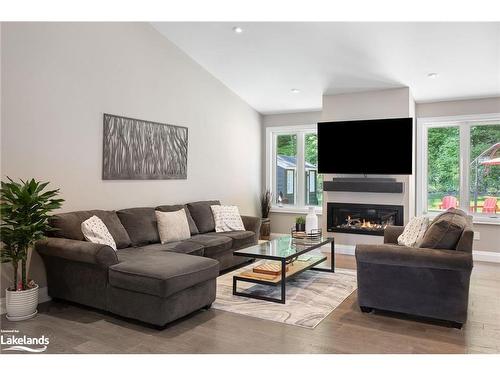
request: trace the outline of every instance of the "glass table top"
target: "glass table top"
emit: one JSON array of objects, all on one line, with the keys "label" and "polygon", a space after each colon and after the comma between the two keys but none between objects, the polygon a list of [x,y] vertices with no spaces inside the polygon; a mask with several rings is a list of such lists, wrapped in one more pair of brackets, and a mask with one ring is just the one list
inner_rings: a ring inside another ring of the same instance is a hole
[{"label": "glass table top", "polygon": [[285,236],[268,241],[264,243],[252,246],[242,249],[234,251],[234,254],[238,255],[253,256],[258,256],[274,258],[286,258],[312,250],[333,241],[333,238],[328,238],[324,237],[320,239],[314,240],[293,239],[291,236]]}]

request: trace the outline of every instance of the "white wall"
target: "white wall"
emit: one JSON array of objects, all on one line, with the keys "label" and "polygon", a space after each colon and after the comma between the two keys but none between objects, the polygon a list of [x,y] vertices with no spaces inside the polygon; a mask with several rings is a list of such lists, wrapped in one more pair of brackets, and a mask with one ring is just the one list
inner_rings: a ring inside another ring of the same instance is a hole
[{"label": "white wall", "polygon": [[[416,113],[418,118],[429,117],[452,116],[495,113],[500,113],[500,97],[491,98],[449,101],[445,101],[429,103],[418,103],[416,106]],[[474,224],[474,231],[479,232],[479,239],[474,239],[474,251],[481,251],[500,252],[500,225],[490,224]]]},{"label": "white wall", "polygon": [[491,98],[473,99],[465,100],[445,101],[425,103],[417,103],[416,108],[416,113],[418,118],[427,117],[452,116],[494,113],[500,113],[500,97]]},{"label": "white wall", "polygon": [[[62,196],[66,201],[62,211],[98,208],[109,209],[175,203],[214,198],[238,206],[243,214],[258,214],[258,199],[261,189],[261,116],[230,90],[192,60],[147,23],[3,23],[1,35],[2,90],[1,95],[1,177],[34,178],[51,181],[51,187],[60,187]],[[189,127],[188,180],[106,181],[101,180],[102,148],[102,116],[103,112]],[[43,287],[44,282],[39,259],[34,260],[34,274]]]}]

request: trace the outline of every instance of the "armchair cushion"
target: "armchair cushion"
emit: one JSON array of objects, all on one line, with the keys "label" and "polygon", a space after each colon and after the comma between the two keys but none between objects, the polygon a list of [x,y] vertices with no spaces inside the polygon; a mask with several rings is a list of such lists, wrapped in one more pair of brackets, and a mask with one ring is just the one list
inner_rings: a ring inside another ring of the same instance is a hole
[{"label": "armchair cushion", "polygon": [[423,248],[440,249],[455,249],[464,230],[467,225],[467,215],[461,210],[452,208],[447,211],[437,216],[433,221],[425,233],[423,238],[419,246]]}]

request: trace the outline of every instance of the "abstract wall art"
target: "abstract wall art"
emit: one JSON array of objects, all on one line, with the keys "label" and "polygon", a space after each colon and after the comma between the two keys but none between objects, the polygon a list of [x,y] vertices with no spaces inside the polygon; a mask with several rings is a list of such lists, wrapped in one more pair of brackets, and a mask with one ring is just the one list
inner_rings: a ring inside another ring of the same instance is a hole
[{"label": "abstract wall art", "polygon": [[107,114],[103,116],[103,167],[102,176],[103,180],[131,180],[154,179],[187,179],[188,128]]}]

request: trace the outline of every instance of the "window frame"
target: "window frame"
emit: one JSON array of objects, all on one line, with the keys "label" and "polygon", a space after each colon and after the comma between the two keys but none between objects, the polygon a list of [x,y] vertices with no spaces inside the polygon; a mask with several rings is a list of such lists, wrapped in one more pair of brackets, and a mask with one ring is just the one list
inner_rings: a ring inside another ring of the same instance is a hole
[{"label": "window frame", "polygon": [[[266,187],[275,195],[276,175],[276,152],[277,136],[282,135],[291,135],[293,134],[297,136],[297,159],[295,185],[295,205],[283,204],[281,207],[277,205],[275,196],[274,195],[271,207],[271,212],[292,213],[307,213],[309,205],[305,206],[305,196],[306,192],[305,181],[305,135],[309,133],[317,133],[317,124],[303,124],[305,125],[281,126],[266,127],[266,160],[265,171],[266,175],[265,182]],[[316,214],[322,214],[322,206],[316,206]]]},{"label": "window frame", "polygon": [[421,118],[417,118],[417,187],[416,206],[418,214],[433,217],[437,216],[440,212],[428,212],[427,185],[428,176],[427,172],[428,158],[427,152],[428,144],[428,129],[440,127],[458,127],[459,131],[459,187],[459,207],[473,217],[474,223],[481,224],[495,224],[500,225],[500,213],[493,217],[491,214],[473,213],[469,211],[470,199],[470,148],[471,144],[470,131],[473,126],[481,126],[498,125],[500,122],[500,113],[493,113],[489,114],[485,114],[454,116],[431,117]]}]

